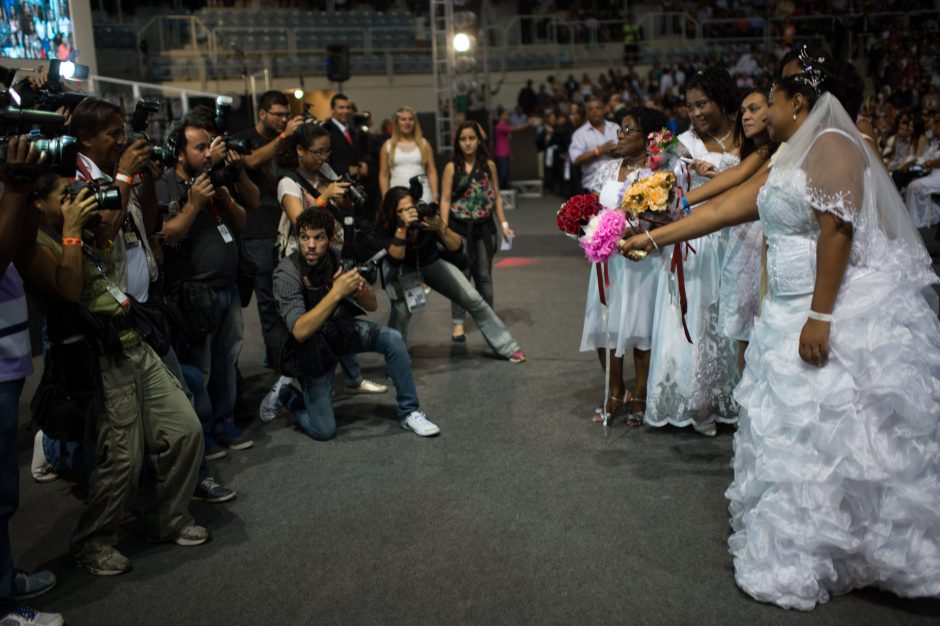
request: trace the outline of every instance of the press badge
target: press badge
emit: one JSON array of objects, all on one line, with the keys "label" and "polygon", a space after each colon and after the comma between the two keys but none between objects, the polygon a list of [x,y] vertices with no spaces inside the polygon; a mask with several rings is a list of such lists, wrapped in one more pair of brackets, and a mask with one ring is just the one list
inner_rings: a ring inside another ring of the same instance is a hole
[{"label": "press badge", "polygon": [[139,239],[134,231],[124,231],[123,235],[124,237],[125,244],[127,248],[132,248],[140,244]]},{"label": "press badge", "polygon": [[402,281],[402,285],[406,303],[409,313],[424,308],[427,304],[427,299],[423,289],[420,283],[418,274],[408,274],[403,276]]},{"label": "press badge", "polygon": [[233,243],[234,239],[231,233],[225,224],[219,224],[218,229],[221,235],[224,242],[227,243]]},{"label": "press badge", "polygon": [[128,307],[130,303],[128,296],[119,288],[112,284],[107,285],[107,291],[112,295],[121,307],[124,308]]}]

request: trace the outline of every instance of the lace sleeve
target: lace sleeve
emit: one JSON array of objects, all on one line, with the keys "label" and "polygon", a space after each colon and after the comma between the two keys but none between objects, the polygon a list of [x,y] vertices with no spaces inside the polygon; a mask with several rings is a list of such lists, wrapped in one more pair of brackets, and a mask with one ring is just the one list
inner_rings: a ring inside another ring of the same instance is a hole
[{"label": "lace sleeve", "polygon": [[829,131],[821,134],[812,145],[803,164],[807,179],[807,200],[812,210],[831,214],[846,222],[854,224],[864,199],[864,182],[865,162],[856,143],[838,131]]},{"label": "lace sleeve", "polygon": [[588,188],[591,191],[599,194],[607,180],[616,179],[621,163],[621,159],[614,159],[606,162],[601,165],[596,172]]}]

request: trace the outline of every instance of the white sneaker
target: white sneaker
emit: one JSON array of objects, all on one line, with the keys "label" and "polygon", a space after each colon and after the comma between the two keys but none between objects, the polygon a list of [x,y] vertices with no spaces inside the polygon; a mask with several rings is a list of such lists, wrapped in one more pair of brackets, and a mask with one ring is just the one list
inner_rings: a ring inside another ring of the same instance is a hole
[{"label": "white sneaker", "polygon": [[31,473],[34,480],[41,483],[55,481],[58,477],[51,463],[48,460],[44,452],[43,445],[43,433],[40,429],[34,436],[34,445],[31,466]]},{"label": "white sneaker", "polygon": [[62,614],[52,613],[41,613],[26,607],[21,606],[0,618],[0,626],[64,626],[65,622]]},{"label": "white sneaker", "polygon": [[705,436],[709,437],[713,437],[717,436],[717,427],[715,422],[711,422],[703,424],[693,422],[692,425],[695,431]]},{"label": "white sneaker", "polygon": [[388,386],[376,383],[364,378],[358,387],[351,388],[347,387],[346,390],[346,394],[352,395],[357,394],[379,394],[386,393],[388,389]]},{"label": "white sneaker", "polygon": [[263,422],[268,423],[276,419],[281,404],[279,398],[280,392],[284,385],[288,385],[292,384],[292,378],[281,376],[263,399],[259,407],[259,417]]},{"label": "white sneaker", "polygon": [[440,429],[436,425],[429,421],[424,413],[420,411],[414,411],[401,421],[401,427],[406,430],[412,431],[419,436],[428,437],[436,435],[440,433]]}]

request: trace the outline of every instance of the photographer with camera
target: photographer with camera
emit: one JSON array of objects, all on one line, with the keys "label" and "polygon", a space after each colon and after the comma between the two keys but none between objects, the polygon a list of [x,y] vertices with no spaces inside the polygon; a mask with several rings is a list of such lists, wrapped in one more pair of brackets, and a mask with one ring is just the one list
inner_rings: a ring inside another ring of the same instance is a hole
[{"label": "photographer with camera", "polygon": [[110,262],[113,279],[120,288],[139,302],[147,302],[150,282],[158,277],[157,264],[150,246],[150,236],[156,230],[157,206],[155,190],[155,175],[157,171],[151,161],[151,147],[145,138],[138,138],[127,146],[124,114],[120,107],[98,98],[88,97],[78,104],[69,118],[69,134],[80,140],[76,177],[87,181],[95,190],[113,198],[115,188],[120,194],[119,204],[105,207],[112,210],[102,211],[101,220],[95,231],[99,246],[113,246]]},{"label": "photographer with camera", "polygon": [[413,179],[417,184],[410,190],[403,187],[393,187],[385,194],[378,230],[387,245],[388,260],[384,265],[384,282],[391,301],[389,326],[397,329],[407,341],[407,327],[412,312],[426,306],[426,299],[421,285],[422,281],[431,288],[470,313],[491,349],[499,355],[514,363],[525,362],[526,357],[503,322],[457,267],[442,259],[438,247],[439,243],[452,252],[459,250],[461,243],[459,235],[452,230],[442,218],[436,205],[416,203],[414,198],[421,195],[420,183]]},{"label": "photographer with camera", "polygon": [[206,445],[209,458],[216,457],[215,442],[234,450],[246,449],[254,444],[235,427],[236,367],[242,344],[243,326],[239,293],[236,284],[239,260],[235,236],[246,224],[246,211],[232,196],[228,188],[211,174],[211,135],[196,122],[185,118],[170,130],[168,142],[177,152],[177,164],[158,181],[157,193],[160,204],[167,212],[161,233],[164,238],[164,268],[167,296],[186,316],[185,336],[180,338],[177,351],[181,362],[194,365],[202,372],[212,407],[212,424],[206,426]]},{"label": "photographer with camera", "polygon": [[[331,140],[329,132],[314,120],[309,119],[280,144],[276,161],[284,175],[278,184],[278,200],[283,208],[278,234],[278,251],[280,257],[288,256],[297,250],[297,239],[290,234],[294,231],[297,218],[305,209],[316,206],[326,209],[334,218],[331,246],[339,251],[345,243],[341,220],[352,213],[344,213],[337,205],[350,193],[351,183],[338,179],[329,182],[320,172],[331,153]],[[378,394],[387,392],[388,387],[364,378],[357,357],[353,354],[341,355],[340,363],[344,372],[346,394]],[[296,398],[291,398],[292,385],[288,376],[281,376],[263,400],[259,412],[262,420],[268,422],[275,418],[279,404],[296,407]]]},{"label": "photographer with camera", "polygon": [[384,355],[389,373],[396,387],[398,411],[401,427],[422,436],[434,436],[441,431],[421,412],[405,342],[396,330],[354,317],[362,312],[377,310],[375,293],[355,267],[344,272],[339,254],[331,248],[335,224],[334,217],[324,208],[315,206],[304,210],[296,219],[296,228],[299,250],[282,260],[274,274],[274,283],[279,312],[293,339],[308,356],[300,360],[307,365],[300,379],[307,410],[297,414],[299,426],[312,438],[323,442],[336,435],[336,423],[332,405],[333,370],[340,355],[362,352],[377,352]]},{"label": "photographer with camera", "polygon": [[279,320],[272,289],[272,275],[277,262],[275,244],[281,212],[277,197],[278,176],[275,158],[279,145],[298,128],[303,121],[303,116],[290,117],[289,101],[283,93],[271,90],[261,95],[259,102],[258,121],[255,126],[234,135],[238,139],[246,140],[252,151],[243,158],[247,174],[260,191],[258,208],[249,211],[246,225],[242,235],[243,247],[246,258],[256,266],[254,287],[257,306],[263,335],[268,336]]},{"label": "photographer with camera", "polygon": [[209,539],[208,529],[195,525],[187,507],[195,487],[203,446],[198,419],[181,388],[143,337],[136,303],[117,284],[111,263],[116,248],[100,247],[90,229],[97,220],[106,225],[98,199],[85,185],[72,194],[68,179],[48,172],[38,178],[27,202],[38,212],[40,224],[35,248],[20,263],[26,282],[40,293],[44,302],[51,346],[47,359],[48,370],[66,372],[66,377],[48,381],[76,397],[76,418],[83,417],[87,433],[95,443],[96,466],[90,478],[88,500],[72,539],[72,553],[78,563],[95,575],[117,575],[131,570],[131,562],[115,549],[118,530],[135,495],[144,454],[156,455],[156,500],[141,519],[144,536],[153,541],[171,541],[184,546],[200,545]]},{"label": "photographer with camera", "polygon": [[36,238],[36,219],[30,213],[27,200],[31,185],[27,178],[12,175],[16,166],[37,163],[40,157],[27,136],[11,137],[7,144],[6,162],[3,174],[4,189],[0,201],[0,335],[3,339],[0,343],[0,623],[13,625],[42,624],[59,626],[65,622],[60,614],[41,613],[19,604],[19,600],[40,595],[51,589],[56,583],[56,577],[49,570],[30,573],[14,568],[9,533],[9,523],[19,504],[19,467],[17,459],[20,397],[27,377],[33,373],[25,292],[19,273],[10,262],[30,253]]}]

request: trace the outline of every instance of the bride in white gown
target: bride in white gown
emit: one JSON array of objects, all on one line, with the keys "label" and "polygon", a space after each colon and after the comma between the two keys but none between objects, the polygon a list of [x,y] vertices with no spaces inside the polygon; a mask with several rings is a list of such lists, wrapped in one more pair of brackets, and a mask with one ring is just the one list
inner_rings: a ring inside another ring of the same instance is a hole
[{"label": "bride in white gown", "polygon": [[[733,533],[729,539],[737,584],[755,599],[805,611],[851,589],[874,586],[908,597],[940,597],[940,332],[930,259],[891,180],[836,98],[824,90],[841,75],[820,76],[818,67],[782,81],[773,89],[769,113],[772,138],[785,142],[772,161],[770,176],[758,195],[759,214],[767,240],[768,294],[752,333],[743,380],[734,393],[742,411],[734,443],[734,480],[727,491]],[[751,202],[760,179],[743,185],[713,207],[652,234],[665,244],[756,218]],[[648,243],[636,236],[620,244],[625,252],[644,249]]]}]

